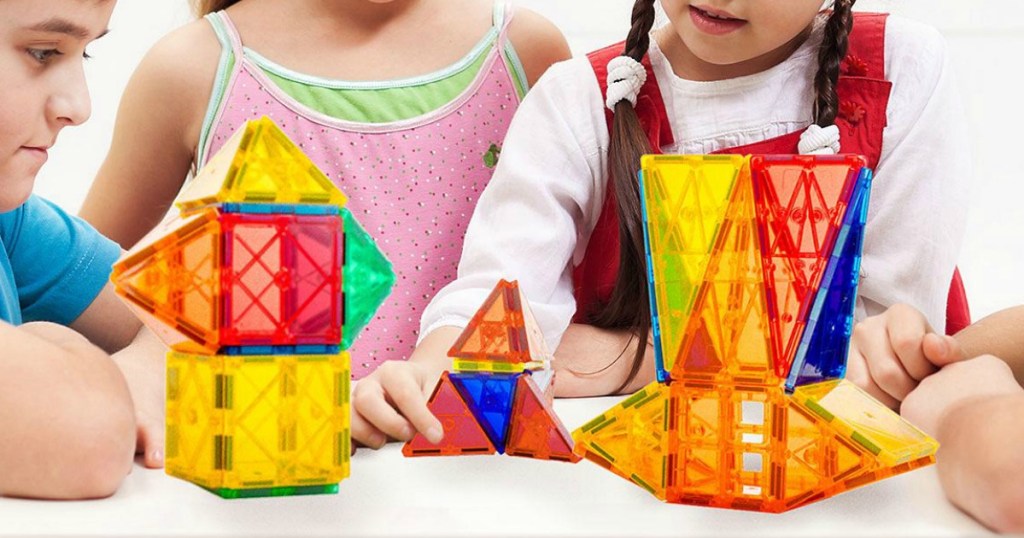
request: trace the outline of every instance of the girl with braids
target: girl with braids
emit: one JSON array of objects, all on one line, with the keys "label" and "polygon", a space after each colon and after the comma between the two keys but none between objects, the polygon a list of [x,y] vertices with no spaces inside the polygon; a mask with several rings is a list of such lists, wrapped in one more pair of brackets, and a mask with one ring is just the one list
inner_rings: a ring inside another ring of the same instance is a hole
[{"label": "girl with braids", "polygon": [[348,196],[348,206],[391,261],[399,279],[391,296],[353,346],[353,376],[358,379],[386,360],[405,360],[414,348],[419,317],[431,297],[455,277],[463,236],[478,196],[490,179],[506,130],[524,92],[552,63],[570,56],[566,42],[557,29],[542,17],[499,0],[196,0],[193,6],[200,19],[168,35],[148,53],[128,85],[119,111],[111,150],[82,209],[82,215],[107,236],[129,248],[160,220],[191,171],[201,167],[244,122],[266,115],[273,119]]},{"label": "girl with braids", "polygon": [[467,233],[458,279],[440,291],[422,316],[419,346],[408,363],[380,370],[355,388],[356,436],[365,442],[383,442],[384,435],[404,439],[417,430],[433,441],[443,434],[439,423],[426,408],[427,391],[449,363],[444,354],[499,278],[517,279],[556,358],[558,397],[631,393],[654,379],[637,174],[642,153],[853,153],[865,155],[875,173],[857,308],[859,320],[900,302],[917,306],[935,327],[945,323],[945,302],[965,225],[964,202],[968,169],[963,119],[939,34],[930,28],[894,16],[852,13],[853,0],[788,0],[783,10],[774,0],[661,0],[669,23],[655,30],[655,0],[636,0],[627,41],[553,67],[531,92],[512,123],[495,177],[480,200]]}]

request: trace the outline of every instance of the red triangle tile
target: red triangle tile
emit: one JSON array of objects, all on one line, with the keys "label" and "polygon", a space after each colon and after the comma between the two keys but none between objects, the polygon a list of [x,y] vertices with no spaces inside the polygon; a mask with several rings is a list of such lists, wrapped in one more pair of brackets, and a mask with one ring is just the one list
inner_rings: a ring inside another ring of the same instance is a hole
[{"label": "red triangle tile", "polygon": [[440,444],[432,444],[418,432],[403,448],[403,453],[406,457],[421,456],[469,455],[482,454],[494,454],[496,450],[470,409],[458,392],[449,377],[449,373],[444,371],[428,403],[428,407],[441,422],[444,430],[444,436]]}]

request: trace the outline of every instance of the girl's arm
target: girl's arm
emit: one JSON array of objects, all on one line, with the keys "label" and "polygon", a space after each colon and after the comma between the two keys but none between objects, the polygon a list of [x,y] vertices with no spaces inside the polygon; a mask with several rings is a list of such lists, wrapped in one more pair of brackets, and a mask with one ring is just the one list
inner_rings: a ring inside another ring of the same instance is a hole
[{"label": "girl's arm", "polygon": [[923,312],[930,326],[940,331],[945,325],[945,307],[953,269],[958,259],[966,225],[966,215],[971,169],[965,116],[943,39],[937,31],[924,25],[891,16],[887,31],[887,75],[893,85],[888,107],[888,124],[884,133],[881,159],[873,182],[863,255],[860,292],[866,311],[859,314],[877,315],[896,303],[908,304]]},{"label": "girl's arm", "polygon": [[[427,419],[426,399],[441,373],[452,365],[446,353],[500,278],[518,281],[550,348],[558,350],[560,368],[571,364],[559,344],[575,309],[572,282],[572,263],[583,255],[590,232],[599,215],[606,182],[607,131],[601,95],[588,63],[580,58],[554,65],[529,93],[512,121],[495,175],[481,197],[468,228],[457,279],[441,290],[422,314],[419,344],[409,361],[381,368],[357,383],[353,395],[353,436],[364,445],[379,446],[385,434],[404,441],[411,433],[409,425],[428,436],[438,422]],[[598,348],[586,360],[603,365],[612,362],[620,353],[622,345],[612,344]],[[594,383],[574,388],[574,394],[600,393],[601,387]],[[581,362],[577,371],[586,371],[588,366]]]},{"label": "girl's arm", "polygon": [[[638,342],[637,338],[628,330],[603,329],[589,325],[572,323],[567,329],[555,354],[554,366],[558,374],[556,392],[559,397],[581,397],[613,394],[629,374]],[[646,351],[639,372],[635,379],[620,392],[630,395],[655,379],[655,370],[653,344],[643,341]]]},{"label": "girl's arm", "polygon": [[100,169],[81,210],[81,216],[103,233],[126,248],[133,245],[160,221],[183,184],[192,163],[219,59],[220,44],[207,21],[199,20],[179,29],[165,37],[148,52],[129,82],[119,107],[110,152]]},{"label": "girl's arm", "polygon": [[122,376],[108,356],[77,333],[60,325],[38,322],[15,327],[0,322],[0,340],[4,349],[0,356],[0,467],[0,495],[60,499],[100,498],[113,494],[129,471],[135,446],[135,426],[131,396]]}]

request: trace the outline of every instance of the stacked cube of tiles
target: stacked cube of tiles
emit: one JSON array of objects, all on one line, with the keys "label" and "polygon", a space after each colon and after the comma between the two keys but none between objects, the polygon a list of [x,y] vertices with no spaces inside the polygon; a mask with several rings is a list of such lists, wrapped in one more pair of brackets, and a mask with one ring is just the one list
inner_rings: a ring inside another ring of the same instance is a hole
[{"label": "stacked cube of tiles", "polygon": [[642,160],[641,187],[645,221],[649,289],[658,380],[574,432],[576,452],[669,502],[780,513],[933,462],[937,443],[843,378],[851,329],[871,178],[862,158],[849,156],[648,156]]},{"label": "stacked cube of tiles", "polygon": [[180,213],[154,231],[115,265],[112,278],[118,292],[172,348],[167,358],[167,402],[166,471],[226,498],[332,493],[349,473],[350,442],[349,357],[345,350],[387,296],[395,279],[390,264],[344,206],[346,198],[268,118],[248,122],[188,184],[175,203]]},{"label": "stacked cube of tiles", "polygon": [[418,433],[403,447],[405,456],[437,456],[506,453],[510,455],[542,459],[575,462],[580,458],[573,453],[572,439],[552,409],[555,375],[550,365],[552,357],[527,303],[516,283],[501,280],[448,353],[453,359],[455,373],[444,372],[429,400],[428,406],[443,424],[444,436],[439,444],[434,444]]}]

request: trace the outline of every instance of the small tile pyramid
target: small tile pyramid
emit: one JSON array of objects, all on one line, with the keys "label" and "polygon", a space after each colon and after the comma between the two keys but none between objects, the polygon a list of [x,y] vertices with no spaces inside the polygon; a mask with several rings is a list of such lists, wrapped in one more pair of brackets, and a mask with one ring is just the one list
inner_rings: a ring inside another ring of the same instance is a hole
[{"label": "small tile pyramid", "polygon": [[580,459],[573,451],[572,438],[555,414],[552,405],[555,375],[551,367],[552,356],[545,343],[541,332],[517,283],[502,280],[498,283],[449,352],[456,372],[443,374],[428,403],[428,407],[442,422],[445,434],[440,444],[434,445],[418,433],[402,449],[406,457],[506,453],[510,455],[560,461],[576,462]]}]

